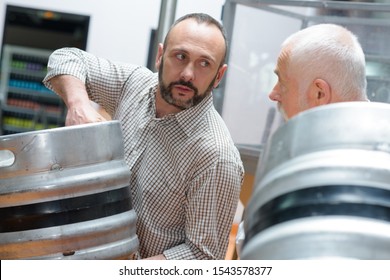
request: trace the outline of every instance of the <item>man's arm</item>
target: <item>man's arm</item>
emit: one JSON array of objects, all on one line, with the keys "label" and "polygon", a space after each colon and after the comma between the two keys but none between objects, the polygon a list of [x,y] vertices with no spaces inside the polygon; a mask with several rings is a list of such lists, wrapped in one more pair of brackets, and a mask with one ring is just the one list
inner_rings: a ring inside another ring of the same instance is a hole
[{"label": "man's arm", "polygon": [[100,115],[89,100],[91,100],[103,107],[110,117],[115,114],[116,107],[123,93],[124,85],[128,82],[131,75],[139,66],[114,62],[96,56],[76,48],[64,48],[54,51],[50,56],[48,66],[48,72],[43,81],[46,87],[54,91],[62,97],[68,108],[67,125],[103,121],[104,117]]},{"label": "man's arm", "polygon": [[64,101],[68,109],[66,120],[66,125],[74,125],[86,123],[99,122],[107,120],[101,115],[97,111],[93,106],[88,96],[85,85],[81,80],[73,76],[69,75],[59,75],[54,77],[49,80],[51,87]]}]

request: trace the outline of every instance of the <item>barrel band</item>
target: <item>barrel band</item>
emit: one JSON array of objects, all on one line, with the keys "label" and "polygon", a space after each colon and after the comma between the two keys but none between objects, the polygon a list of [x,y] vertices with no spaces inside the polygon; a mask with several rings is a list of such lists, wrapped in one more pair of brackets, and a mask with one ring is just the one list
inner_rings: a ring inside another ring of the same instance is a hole
[{"label": "barrel band", "polygon": [[20,231],[30,230],[56,226],[60,226],[102,218],[122,213],[133,209],[129,186],[121,188],[113,190],[81,196],[31,204],[0,208],[0,233]]},{"label": "barrel band", "polygon": [[371,187],[348,185],[331,185],[327,186],[312,187],[298,190],[281,195],[269,201],[260,207],[255,211],[253,216],[247,218],[252,220],[246,222],[247,229],[246,234],[245,243],[260,232],[274,225],[296,219],[317,216],[338,216],[342,215],[347,216],[363,217],[386,221],[390,221],[390,190]]}]

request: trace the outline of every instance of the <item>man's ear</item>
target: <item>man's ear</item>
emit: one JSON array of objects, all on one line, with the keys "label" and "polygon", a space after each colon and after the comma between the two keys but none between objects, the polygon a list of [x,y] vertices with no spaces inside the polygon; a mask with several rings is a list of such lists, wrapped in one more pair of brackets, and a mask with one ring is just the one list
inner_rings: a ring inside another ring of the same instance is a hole
[{"label": "man's ear", "polygon": [[163,44],[161,43],[159,43],[155,63],[156,70],[159,70],[163,54]]},{"label": "man's ear", "polygon": [[216,78],[214,84],[214,88],[216,88],[219,84],[223,77],[225,72],[226,72],[227,68],[227,64],[225,64],[221,66],[218,70]]},{"label": "man's ear", "polygon": [[318,106],[328,104],[331,102],[332,96],[331,87],[325,80],[318,78],[313,81],[311,90],[311,94],[310,98],[313,103],[314,106]]}]

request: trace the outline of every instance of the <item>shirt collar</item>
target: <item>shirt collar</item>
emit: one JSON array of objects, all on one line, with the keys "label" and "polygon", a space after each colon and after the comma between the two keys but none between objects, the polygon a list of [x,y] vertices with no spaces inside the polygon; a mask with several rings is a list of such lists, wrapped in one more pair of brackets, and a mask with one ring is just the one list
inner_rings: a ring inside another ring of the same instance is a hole
[{"label": "shirt collar", "polygon": [[[175,118],[179,125],[183,130],[187,136],[191,135],[193,131],[204,118],[208,111],[210,111],[213,106],[213,101],[212,92],[208,96],[203,99],[200,103],[195,106],[189,108],[178,113],[166,116],[162,119],[170,119]],[[153,116],[155,116],[155,95],[157,91],[158,84],[150,89],[151,97],[153,101]]]},{"label": "shirt collar", "polygon": [[201,122],[204,120],[204,116],[210,111],[213,105],[213,98],[211,93],[206,97],[198,104],[197,105],[182,111],[176,114],[175,115],[178,122],[181,127],[185,133],[189,136],[191,135],[193,131],[199,124]]}]

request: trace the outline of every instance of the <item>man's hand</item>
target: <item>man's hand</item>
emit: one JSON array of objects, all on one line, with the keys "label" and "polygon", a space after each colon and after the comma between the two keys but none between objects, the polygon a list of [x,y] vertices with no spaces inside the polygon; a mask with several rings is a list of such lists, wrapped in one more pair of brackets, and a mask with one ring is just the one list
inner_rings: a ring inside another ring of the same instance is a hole
[{"label": "man's hand", "polygon": [[66,126],[81,124],[108,121],[91,105],[85,105],[82,107],[76,107],[68,109],[67,115],[66,118]]},{"label": "man's hand", "polygon": [[84,84],[81,80],[73,76],[67,75],[60,75],[54,77],[49,81],[54,91],[61,96],[67,106],[68,110],[66,118],[66,126],[90,123],[107,121],[107,119],[98,112],[98,107],[93,105],[98,105],[90,101]]},{"label": "man's hand", "polygon": [[165,256],[162,254],[160,255],[153,256],[151,257],[143,259],[145,260],[166,260]]}]

